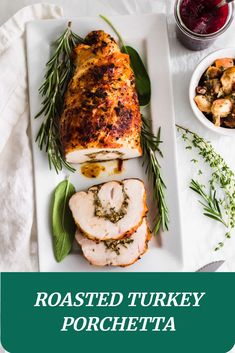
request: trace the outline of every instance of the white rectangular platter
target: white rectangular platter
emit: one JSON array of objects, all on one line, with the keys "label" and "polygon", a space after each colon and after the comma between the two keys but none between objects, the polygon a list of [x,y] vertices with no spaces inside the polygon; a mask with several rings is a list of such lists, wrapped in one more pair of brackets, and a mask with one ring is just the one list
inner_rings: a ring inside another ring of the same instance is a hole
[{"label": "white rectangular platter", "polygon": [[[163,177],[167,186],[166,196],[169,209],[170,219],[169,231],[161,235],[161,247],[158,239],[154,236],[150,242],[149,250],[140,261],[129,267],[123,268],[113,268],[109,267],[101,268],[91,266],[83,257],[77,248],[60,263],[57,263],[54,258],[50,222],[50,204],[53,191],[58,183],[63,180],[69,173],[72,182],[77,190],[84,190],[95,184],[111,180],[119,180],[132,177],[144,180],[147,189],[148,203],[152,211],[151,188],[143,168],[141,158],[125,161],[123,173],[116,175],[112,175],[111,171],[115,162],[108,162],[106,166],[107,172],[103,173],[98,179],[90,179],[83,176],[80,171],[80,166],[77,166],[77,172],[72,174],[65,170],[58,175],[53,170],[49,171],[47,155],[40,151],[36,143],[34,142],[41,122],[39,118],[35,121],[34,117],[40,109],[41,101],[38,90],[42,82],[46,63],[49,59],[51,54],[51,45],[61,34],[66,28],[68,20],[48,20],[31,22],[27,24],[27,49],[30,104],[34,166],[36,198],[36,207],[40,271],[68,271],[72,272],[101,271],[141,272],[180,271],[183,267],[183,259],[177,175],[174,114],[169,65],[169,52],[166,20],[165,15],[122,16],[110,18],[114,25],[121,33],[127,45],[131,45],[138,50],[146,65],[151,79],[152,91],[151,106],[147,114],[151,116],[153,130],[156,134],[157,129],[161,126],[163,144],[161,146],[164,158],[160,160]],[[116,37],[109,26],[100,18],[87,17],[72,19],[72,30],[84,38],[92,30],[102,29]]]}]

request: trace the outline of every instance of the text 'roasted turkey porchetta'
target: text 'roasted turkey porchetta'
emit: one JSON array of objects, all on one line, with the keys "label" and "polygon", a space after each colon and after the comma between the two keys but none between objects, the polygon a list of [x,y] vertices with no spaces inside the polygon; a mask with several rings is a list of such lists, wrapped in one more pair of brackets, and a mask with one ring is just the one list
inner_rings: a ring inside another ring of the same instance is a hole
[{"label": "text 'roasted turkey porchetta'", "polygon": [[60,135],[63,152],[67,162],[74,163],[82,163],[87,161],[119,159],[127,159],[140,156],[142,153],[140,141],[141,123],[141,117],[137,93],[135,86],[135,77],[130,65],[130,60],[129,55],[122,53],[114,39],[109,35],[102,31],[93,31],[86,36],[85,41],[86,44],[79,44],[74,51],[75,72],[69,84],[65,97],[63,113],[60,120]]}]

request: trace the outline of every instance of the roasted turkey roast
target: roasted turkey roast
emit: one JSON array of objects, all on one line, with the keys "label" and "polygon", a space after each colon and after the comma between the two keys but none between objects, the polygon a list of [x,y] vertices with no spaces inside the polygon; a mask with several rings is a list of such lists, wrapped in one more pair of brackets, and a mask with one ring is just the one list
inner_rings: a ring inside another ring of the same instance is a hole
[{"label": "roasted turkey roast", "polygon": [[85,39],[85,44],[79,44],[74,51],[74,55],[75,71],[65,95],[64,108],[60,121],[60,136],[63,152],[67,162],[74,163],[82,163],[88,161],[108,160],[115,159],[127,159],[141,156],[142,153],[140,141],[141,123],[141,117],[137,93],[136,91],[134,74],[131,68],[129,55],[122,53],[114,39],[108,34],[100,30],[89,33]]}]

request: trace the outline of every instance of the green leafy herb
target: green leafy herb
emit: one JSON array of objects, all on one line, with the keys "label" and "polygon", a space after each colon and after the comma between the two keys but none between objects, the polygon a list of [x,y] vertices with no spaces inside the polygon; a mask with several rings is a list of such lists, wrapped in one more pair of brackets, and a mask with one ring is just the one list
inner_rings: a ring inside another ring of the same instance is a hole
[{"label": "green leafy herb", "polygon": [[129,46],[126,46],[126,48],[130,57],[131,62],[131,66],[134,72],[135,76],[137,92],[138,92],[139,103],[142,107],[143,106],[147,105],[150,101],[151,95],[151,86],[149,77],[144,65],[137,51],[133,48]]},{"label": "green leafy herb", "polygon": [[129,55],[130,57],[131,66],[133,70],[135,76],[137,93],[138,93],[139,102],[140,106],[144,106],[148,104],[150,102],[151,94],[151,85],[149,76],[146,70],[141,58],[138,53],[135,49],[129,46],[126,46],[122,37],[119,32],[118,32],[110,21],[109,19],[102,15],[99,16],[113,29],[113,30],[116,34],[119,40],[121,47],[121,51]]},{"label": "green leafy herb", "polygon": [[43,116],[44,118],[36,138],[38,145],[41,150],[45,149],[48,155],[49,167],[53,165],[57,173],[65,166],[69,171],[74,171],[74,168],[65,161],[63,156],[58,128],[59,124],[59,119],[63,106],[63,100],[65,91],[74,69],[73,61],[71,56],[73,48],[79,43],[83,42],[84,40],[71,31],[71,23],[69,23],[67,28],[63,34],[59,37],[55,43],[55,53],[46,65],[46,71],[43,83],[39,90],[39,92],[43,98],[42,105],[43,107],[35,117]]},{"label": "green leafy herb", "polygon": [[[197,181],[191,179],[190,188],[199,194],[203,200],[201,203],[203,206],[204,215],[217,221],[218,221],[224,225],[226,229],[225,240],[231,238],[231,231],[235,226],[235,177],[234,173],[219,154],[214,149],[210,143],[195,133],[181,126],[176,125],[184,141],[189,145],[195,148],[204,161],[211,167],[211,176],[208,182],[208,186],[201,184]],[[221,249],[225,242],[221,242],[215,247],[215,251]],[[199,169],[198,174],[200,175],[203,173]]]},{"label": "green leafy herb", "polygon": [[62,261],[68,254],[70,252],[74,238],[76,228],[68,203],[71,197],[75,192],[74,186],[70,183],[69,179],[67,179],[59,183],[54,192],[52,204],[52,215],[51,219],[53,236],[54,251],[55,257],[58,262]]},{"label": "green leafy herb", "polygon": [[150,125],[148,121],[142,116],[142,122],[143,120],[141,135],[141,142],[143,153],[143,163],[146,167],[146,171],[151,179],[153,187],[153,197],[157,204],[158,208],[158,214],[155,220],[154,232],[157,233],[162,226],[163,231],[168,230],[169,220],[169,213],[165,198],[165,191],[166,187],[161,174],[161,168],[156,156],[157,152],[162,158],[163,156],[159,146],[162,141],[160,136],[161,134],[161,129],[159,128],[157,136],[152,134]]},{"label": "green leafy herb", "polygon": [[212,191],[211,187],[210,186],[210,190],[208,195],[204,190],[205,189],[204,185],[200,184],[199,183],[199,182],[192,179],[190,185],[190,189],[191,189],[200,195],[204,201],[204,202],[199,201],[200,203],[203,207],[204,213],[202,213],[210,218],[211,218],[220,222],[226,226],[227,228],[227,225],[223,217],[219,204],[218,200],[216,197],[216,191]]}]

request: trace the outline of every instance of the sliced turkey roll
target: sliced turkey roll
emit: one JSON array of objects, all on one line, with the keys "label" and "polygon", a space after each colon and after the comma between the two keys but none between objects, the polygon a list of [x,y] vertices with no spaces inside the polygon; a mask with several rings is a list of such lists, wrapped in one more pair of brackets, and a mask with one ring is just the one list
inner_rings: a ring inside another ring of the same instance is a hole
[{"label": "sliced turkey roll", "polygon": [[146,218],[144,218],[142,224],[138,228],[129,238],[125,238],[120,240],[95,242],[82,235],[82,234],[78,229],[75,236],[77,241],[80,245],[82,249],[84,256],[92,265],[99,266],[104,266],[108,265],[125,267],[130,265],[137,261],[146,251],[148,247],[148,242],[150,238],[150,233],[149,229],[147,225]]},{"label": "sliced turkey roll", "polygon": [[78,192],[71,197],[69,204],[74,219],[81,232],[87,237],[91,239],[100,241],[110,239],[115,240],[129,236],[138,228],[147,212],[146,197],[146,192],[143,182],[137,179],[128,179],[121,182],[117,181],[109,182],[91,187],[87,192]]}]

